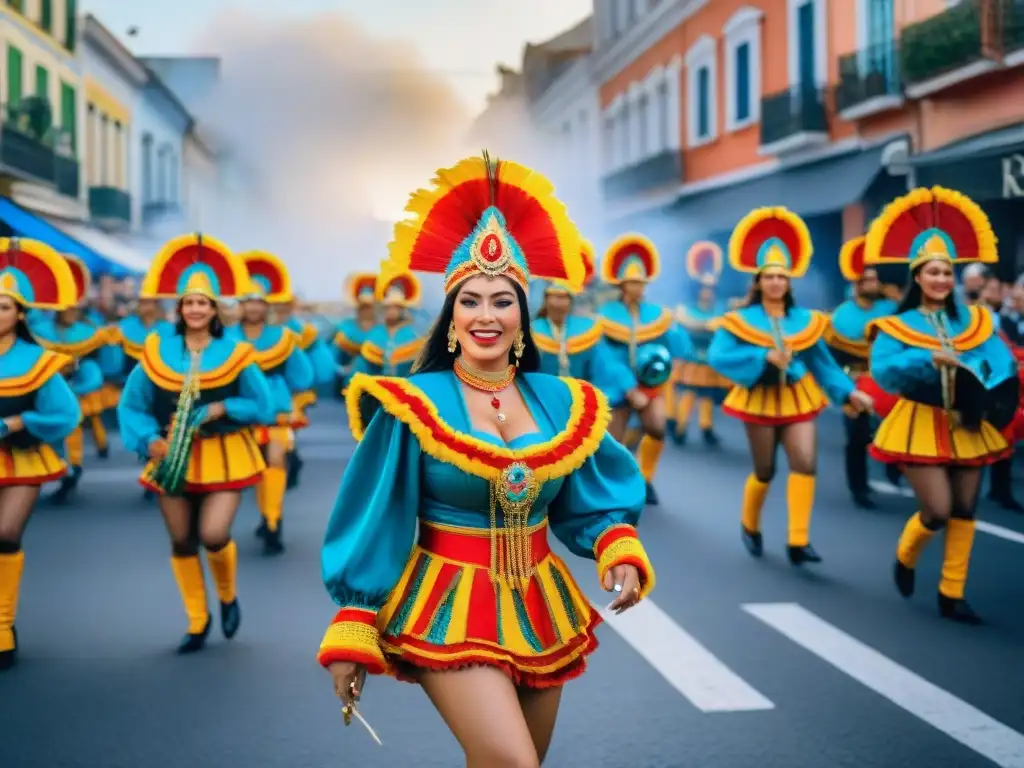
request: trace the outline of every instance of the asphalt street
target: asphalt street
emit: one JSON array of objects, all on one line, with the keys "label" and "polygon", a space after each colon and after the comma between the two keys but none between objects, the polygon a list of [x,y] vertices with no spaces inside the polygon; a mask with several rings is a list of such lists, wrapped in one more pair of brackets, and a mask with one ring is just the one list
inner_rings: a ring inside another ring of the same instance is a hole
[{"label": "asphalt street", "polygon": [[[825,562],[797,571],[785,559],[784,484],[774,488],[765,511],[766,558],[752,561],[739,542],[738,508],[749,461],[738,425],[721,418],[722,448],[710,452],[698,444],[666,450],[657,484],[663,504],[647,511],[639,529],[658,572],[658,587],[649,601],[604,625],[588,675],[567,686],[548,765],[563,768],[977,768],[1024,765],[1024,518],[983,505],[967,594],[987,625],[963,627],[939,620],[934,603],[942,542],[927,552],[919,571],[919,595],[906,602],[894,592],[890,571],[896,539],[914,501],[883,485],[878,511],[862,512],[851,505],[843,483],[840,421],[831,413],[822,420],[818,497],[811,538]],[[252,533],[257,513],[249,496],[239,517],[241,632],[229,643],[215,632],[205,653],[181,658],[171,652],[186,624],[168,564],[169,546],[155,505],[144,503],[134,479],[139,466],[116,447],[106,463],[91,458],[77,500],[66,508],[40,506],[26,535],[26,568],[18,623],[21,665],[0,677],[0,766],[7,768],[323,768],[342,765],[428,768],[462,765],[458,747],[417,687],[380,678],[368,681],[361,709],[385,742],[380,748],[355,724],[346,730],[328,676],[314,662],[318,643],[334,609],[319,580],[319,546],[341,473],[353,449],[339,403],[317,407],[313,426],[299,437],[306,464],[302,485],[286,497],[286,554],[265,560]],[[603,606],[609,598],[597,588],[593,564],[564,554],[592,601]]]}]

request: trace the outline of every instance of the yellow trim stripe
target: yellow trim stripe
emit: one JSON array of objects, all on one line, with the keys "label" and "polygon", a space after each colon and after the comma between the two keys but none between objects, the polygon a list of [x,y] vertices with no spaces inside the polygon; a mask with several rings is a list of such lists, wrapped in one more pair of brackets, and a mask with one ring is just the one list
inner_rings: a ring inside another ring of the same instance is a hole
[{"label": "yellow trim stripe", "polygon": [[614,341],[625,344],[630,343],[632,336],[638,344],[651,342],[666,334],[672,327],[674,320],[671,310],[663,309],[662,313],[655,321],[637,326],[633,336],[629,326],[612,321],[605,317],[601,318],[600,325],[605,335]]},{"label": "yellow trim stripe", "polygon": [[[935,336],[913,329],[897,316],[889,316],[875,320],[868,324],[867,335],[873,339],[876,331],[882,331],[904,344],[911,347],[933,351],[938,351],[942,349],[941,343]],[[991,337],[995,330],[991,317],[987,311],[972,305],[968,310],[970,314],[970,320],[965,330],[951,340],[954,348],[958,352],[966,352],[981,346]]]},{"label": "yellow trim stripe", "polygon": [[16,397],[36,391],[51,378],[73,362],[70,356],[46,349],[28,371],[17,376],[0,378],[0,397]]},{"label": "yellow trim stripe", "polygon": [[[729,312],[722,318],[721,327],[745,343],[764,348],[775,348],[776,342],[770,333],[756,328],[749,323],[736,312]],[[810,322],[801,330],[783,338],[786,345],[795,352],[803,351],[815,345],[822,337],[829,325],[827,317],[819,312],[813,310]]]}]

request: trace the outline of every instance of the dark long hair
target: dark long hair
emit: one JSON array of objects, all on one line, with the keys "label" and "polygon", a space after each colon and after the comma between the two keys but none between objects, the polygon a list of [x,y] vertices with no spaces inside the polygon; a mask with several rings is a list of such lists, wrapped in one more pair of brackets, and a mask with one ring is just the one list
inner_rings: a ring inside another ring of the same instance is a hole
[{"label": "dark long hair", "polygon": [[[441,371],[452,371],[455,359],[460,355],[458,348],[454,353],[448,351],[448,331],[453,319],[454,305],[460,290],[461,285],[451,291],[447,295],[443,306],[413,367],[414,373],[425,373]],[[524,350],[519,362],[519,372],[537,372],[540,368],[540,355],[530,332],[530,317],[525,293],[518,284],[513,284],[519,305],[521,318],[521,328],[524,340]],[[509,362],[514,364],[513,354],[509,351]]]},{"label": "dark long hair", "polygon": [[[904,295],[895,313],[899,314],[911,310],[919,308],[923,300],[923,292],[920,285],[915,279],[922,269],[929,262],[924,262],[911,270],[908,284],[904,290]],[[955,297],[955,292],[951,292],[944,301],[944,310],[952,320],[959,320],[959,315]]]},{"label": "dark long hair", "polygon": [[27,310],[24,304],[12,297],[10,297],[21,317],[17,319],[13,331],[14,336],[21,340],[34,345],[39,345],[38,340],[34,337],[29,329],[27,322],[24,316]]},{"label": "dark long hair", "polygon": [[[760,284],[760,272],[753,279],[752,287],[749,300],[745,306],[763,305],[763,293]],[[787,278],[789,281],[789,287],[783,298],[783,304],[785,315],[796,305],[792,293],[792,278]]]},{"label": "dark long hair", "polygon": [[[208,327],[211,337],[219,339],[223,337],[224,327],[217,312],[217,307],[216,302],[211,300],[213,306],[215,311]],[[175,331],[177,335],[184,337],[187,328],[181,314],[182,308],[183,298],[179,298],[176,304],[176,313],[177,319],[175,325]]]}]

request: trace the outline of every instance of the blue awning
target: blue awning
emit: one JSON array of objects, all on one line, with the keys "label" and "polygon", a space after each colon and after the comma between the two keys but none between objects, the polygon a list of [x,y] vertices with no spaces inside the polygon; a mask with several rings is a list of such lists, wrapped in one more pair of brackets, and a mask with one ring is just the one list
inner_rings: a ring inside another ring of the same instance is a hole
[{"label": "blue awning", "polygon": [[58,251],[81,259],[94,275],[108,274],[117,277],[127,276],[134,273],[100,254],[64,233],[50,223],[22,208],[7,198],[0,198],[0,219],[10,227],[18,236],[41,241],[49,245]]}]

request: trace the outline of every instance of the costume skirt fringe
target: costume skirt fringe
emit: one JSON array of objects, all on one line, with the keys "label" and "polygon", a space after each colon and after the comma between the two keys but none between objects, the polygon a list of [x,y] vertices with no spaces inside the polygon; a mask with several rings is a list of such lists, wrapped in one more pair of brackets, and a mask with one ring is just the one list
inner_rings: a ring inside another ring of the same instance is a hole
[{"label": "costume skirt fringe", "polygon": [[598,645],[594,630],[602,620],[579,589],[564,563],[549,550],[546,522],[531,530],[532,552],[536,571],[521,590],[490,574],[491,550],[490,531],[420,523],[420,540],[386,606],[377,614],[382,648],[397,678],[414,682],[416,669],[445,670],[481,665],[502,669],[517,685],[538,688],[558,686],[584,672],[587,657]]},{"label": "costume skirt fringe", "polygon": [[981,466],[993,463],[1009,455],[1011,448],[1005,437],[991,423],[983,422],[978,430],[970,430],[955,424],[949,413],[942,408],[900,399],[878,428],[870,453],[877,460],[887,463],[910,464],[929,464],[955,466]]},{"label": "costume skirt fringe", "polygon": [[[247,428],[236,432],[199,437],[194,440],[186,473],[185,492],[198,494],[222,491],[239,490],[256,485],[260,480],[266,465],[259,447],[251,429]],[[140,483],[148,489],[157,492],[162,492],[150,479],[158,463],[150,460],[140,477]]]},{"label": "costume skirt fringe", "polygon": [[812,375],[806,375],[799,380],[782,385],[758,385],[750,389],[734,385],[726,397],[722,407],[723,412],[744,422],[768,426],[779,426],[813,420],[828,404],[828,399]]},{"label": "costume skirt fringe", "polygon": [[52,447],[46,444],[42,444],[28,449],[9,448],[0,444],[0,487],[23,486],[39,486],[61,479],[67,472],[67,466]]}]

